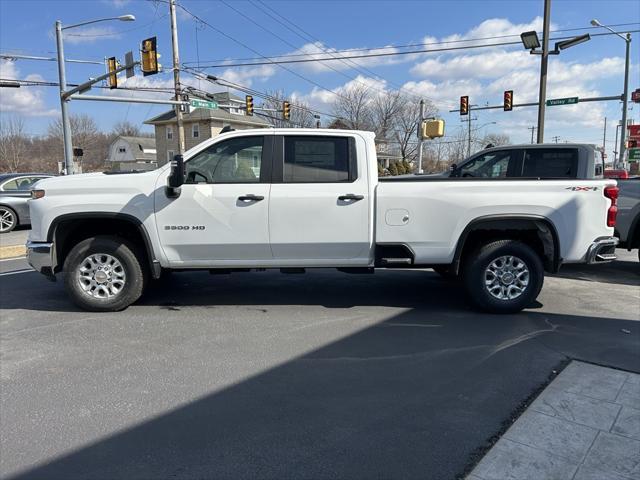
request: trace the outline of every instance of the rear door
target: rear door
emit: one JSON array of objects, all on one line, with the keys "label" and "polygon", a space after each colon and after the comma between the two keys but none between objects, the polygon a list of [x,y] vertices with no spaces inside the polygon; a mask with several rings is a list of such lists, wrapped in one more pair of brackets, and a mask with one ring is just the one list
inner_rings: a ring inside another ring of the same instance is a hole
[{"label": "rear door", "polygon": [[274,162],[269,211],[269,224],[271,248],[274,258],[284,265],[368,265],[371,248],[371,237],[369,215],[372,204],[368,187],[368,175],[364,140],[358,136],[340,135],[292,135],[276,136],[274,151]]}]

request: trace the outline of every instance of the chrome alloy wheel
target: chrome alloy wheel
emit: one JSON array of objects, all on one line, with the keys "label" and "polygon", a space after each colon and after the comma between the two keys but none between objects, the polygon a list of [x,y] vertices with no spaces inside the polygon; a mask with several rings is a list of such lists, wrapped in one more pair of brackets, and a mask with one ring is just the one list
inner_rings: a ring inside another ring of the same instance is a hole
[{"label": "chrome alloy wheel", "polygon": [[112,298],[120,294],[124,287],[126,282],[126,276],[125,271],[120,261],[111,255],[100,253],[95,253],[85,258],[77,269],[76,275],[78,283],[83,291],[88,295],[95,298],[106,299]]},{"label": "chrome alloy wheel", "polygon": [[528,267],[520,258],[510,255],[499,257],[492,261],[485,270],[485,287],[490,294],[495,298],[502,300],[513,300],[521,296],[524,292],[529,284],[530,274]]},{"label": "chrome alloy wheel", "polygon": [[15,216],[12,211],[5,208],[0,207],[0,232],[6,232],[10,231],[14,228],[16,220]]}]

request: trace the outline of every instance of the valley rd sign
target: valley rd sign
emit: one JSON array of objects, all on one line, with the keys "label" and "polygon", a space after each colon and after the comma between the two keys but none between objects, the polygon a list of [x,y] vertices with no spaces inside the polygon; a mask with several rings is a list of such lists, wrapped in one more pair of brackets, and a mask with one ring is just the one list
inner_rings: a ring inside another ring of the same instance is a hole
[{"label": "valley rd sign", "polygon": [[577,104],[579,100],[579,97],[567,97],[569,98],[551,99],[546,101],[546,106],[566,105],[569,104]]}]

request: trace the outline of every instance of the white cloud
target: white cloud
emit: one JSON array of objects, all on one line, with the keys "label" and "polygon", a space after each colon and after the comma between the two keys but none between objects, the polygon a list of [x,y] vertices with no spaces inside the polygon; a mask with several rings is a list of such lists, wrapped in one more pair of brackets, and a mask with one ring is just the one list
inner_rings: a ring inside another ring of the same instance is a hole
[{"label": "white cloud", "polygon": [[[58,111],[54,109],[47,109],[44,100],[44,88],[40,87],[30,87],[25,86],[18,88],[4,88],[0,89],[0,113],[12,113],[27,116],[52,116],[58,114]],[[5,79],[22,79],[36,81],[43,81],[42,77],[37,74],[30,74],[22,77],[14,62],[10,61],[0,60],[0,78]]]},{"label": "white cloud", "polygon": [[[476,45],[488,43],[495,43],[501,41],[511,41],[515,40],[519,41],[519,36],[522,32],[534,30],[541,31],[543,26],[543,19],[540,17],[535,17],[531,22],[518,24],[511,23],[507,18],[494,18],[485,20],[464,34],[455,34],[444,37],[442,40],[448,42],[478,38],[490,38],[487,40],[471,42],[471,44]],[[513,36],[513,38],[502,39],[494,37],[508,36],[507,35]],[[550,29],[553,30],[557,27],[552,24]]]},{"label": "white cloud", "polygon": [[256,81],[263,82],[272,77],[276,72],[276,65],[260,65],[262,66],[248,67],[241,67],[229,68],[225,70],[218,76],[222,79],[226,80],[230,82],[249,87]]},{"label": "white cloud", "polygon": [[91,26],[71,30],[63,33],[65,43],[74,44],[84,44],[96,42],[96,41],[120,39],[123,35],[110,26]]}]

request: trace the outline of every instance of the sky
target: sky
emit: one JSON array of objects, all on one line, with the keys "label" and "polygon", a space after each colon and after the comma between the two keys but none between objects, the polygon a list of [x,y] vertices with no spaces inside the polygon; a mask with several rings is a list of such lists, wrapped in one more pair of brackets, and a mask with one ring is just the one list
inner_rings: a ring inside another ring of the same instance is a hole
[{"label": "sky", "polygon": [[[501,105],[504,90],[514,90],[514,104],[537,101],[540,57],[526,51],[521,44],[323,62],[233,67],[224,65],[266,56],[311,54],[348,49],[355,55],[372,52],[357,49],[383,48],[372,53],[432,49],[485,43],[518,42],[521,31],[542,30],[543,0],[358,1],[350,0],[179,0],[178,25],[181,62],[216,76],[261,91],[283,90],[291,99],[301,99],[322,112],[331,113],[336,96],[354,86],[365,84],[376,94],[399,88],[417,102],[422,98],[432,101],[446,124],[446,134],[451,137],[464,127],[459,114],[448,111],[457,108],[460,95],[469,95],[471,105]],[[124,61],[124,52],[133,50],[137,58],[140,41],[156,35],[164,73],[118,80],[124,86],[172,87],[170,26],[167,0],[0,0],[0,52],[55,57],[54,21],[60,20],[67,25],[97,18],[134,14],[136,22],[107,21],[66,31],[64,40],[66,58],[100,61],[113,55]],[[612,96],[622,94],[625,44],[621,37],[602,35],[550,57],[547,98]],[[622,32],[640,30],[640,3],[636,0],[551,0],[551,39],[570,35],[606,33],[602,28],[590,28],[593,17],[608,25],[628,24],[614,28]],[[617,123],[621,117],[621,101],[547,107],[545,139],[602,144],[606,116],[606,153],[612,157]],[[14,115],[23,117],[29,134],[44,134],[49,123],[60,115],[57,87],[0,88],[0,121]],[[485,133],[506,133],[514,143],[528,143],[538,115],[536,107],[521,107],[509,112],[490,110],[474,112],[473,128]],[[163,105],[81,101],[71,101],[70,112],[90,114],[105,132],[120,120],[139,124],[169,108]],[[0,60],[0,78],[58,81],[55,61]],[[77,84],[105,72],[102,65],[67,63],[67,81]],[[640,32],[632,32],[630,90],[640,87]],[[184,72],[181,79],[187,84],[212,92],[225,90]],[[164,94],[93,89],[92,94],[170,97]],[[640,124],[640,104],[632,104],[627,115]],[[466,43],[459,40],[498,37]],[[398,47],[411,44],[428,44],[410,48]]]}]

